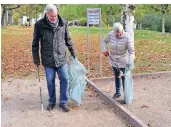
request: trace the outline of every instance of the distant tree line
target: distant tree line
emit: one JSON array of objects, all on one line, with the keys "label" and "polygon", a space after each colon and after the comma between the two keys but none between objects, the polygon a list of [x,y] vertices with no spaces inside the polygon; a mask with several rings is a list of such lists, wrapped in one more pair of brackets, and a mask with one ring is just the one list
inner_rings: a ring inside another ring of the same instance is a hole
[{"label": "distant tree line", "polygon": [[[121,20],[121,5],[117,4],[85,4],[87,5],[81,4],[58,4],[59,12],[62,17],[68,22],[73,21],[79,21],[79,23],[78,24],[82,26],[86,26],[87,20],[87,8],[101,8],[102,24],[103,27],[107,27],[112,26],[114,22],[122,21]],[[152,4],[154,5],[148,4],[138,4],[137,6],[136,4],[135,15],[135,22],[137,26],[137,29],[146,29],[164,32],[169,32],[171,28],[171,5],[169,4],[156,4],[158,5]],[[41,4],[24,4],[26,5],[20,4],[1,4],[1,26],[8,25],[9,21],[6,21],[5,22],[7,16],[6,14],[8,10],[8,19],[9,20],[14,20],[14,22],[18,22],[18,19],[22,17],[24,15],[28,17],[29,17],[29,19],[33,18],[37,19],[37,18],[39,14],[44,12],[44,9],[45,5]]]}]

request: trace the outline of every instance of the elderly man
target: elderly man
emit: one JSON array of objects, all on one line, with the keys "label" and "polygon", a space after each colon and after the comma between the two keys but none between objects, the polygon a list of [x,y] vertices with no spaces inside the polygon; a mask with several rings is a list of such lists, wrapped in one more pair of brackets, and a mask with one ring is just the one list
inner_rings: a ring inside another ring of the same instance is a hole
[{"label": "elderly man", "polygon": [[[115,82],[116,92],[113,96],[113,98],[118,98],[122,95],[120,93],[121,83],[119,79],[120,71],[118,71],[118,67],[124,74],[125,70],[126,65],[127,66],[131,69],[133,69],[134,57],[135,57],[134,44],[133,40],[132,40],[127,32],[124,32],[123,26],[118,22],[113,25],[113,30],[109,32],[102,42],[102,48],[103,54],[107,57],[109,54],[109,52],[107,50],[107,43],[110,42],[110,58],[111,57],[113,61],[111,61],[113,72],[115,76]],[[122,76],[123,88],[124,86],[124,76]],[[117,64],[117,68],[116,66]]]},{"label": "elderly man", "polygon": [[[72,56],[75,58],[75,55],[72,42],[68,31],[67,26],[63,19],[59,16],[58,12],[58,8],[54,5],[50,4],[45,7],[46,13],[43,19],[37,21],[34,27],[34,34],[32,44],[32,50],[33,60],[35,65],[38,66],[40,65],[39,48],[40,48],[41,58],[42,65],[44,66],[46,76],[48,92],[49,96],[49,103],[47,107],[47,110],[53,110],[54,107],[56,103],[56,98],[55,83],[56,71],[57,73],[59,78],[60,84],[60,92],[59,107],[63,109],[63,111],[68,112],[69,112],[69,107],[67,106],[68,98],[68,67],[66,63],[66,50],[68,46],[68,48]],[[39,45],[39,39],[40,41],[40,46]]]}]

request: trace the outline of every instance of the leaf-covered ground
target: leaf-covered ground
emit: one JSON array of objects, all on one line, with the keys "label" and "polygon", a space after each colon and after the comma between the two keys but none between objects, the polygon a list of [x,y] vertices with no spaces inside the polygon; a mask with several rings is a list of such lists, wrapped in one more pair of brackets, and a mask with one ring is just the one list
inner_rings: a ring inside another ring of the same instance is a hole
[{"label": "leaf-covered ground", "polygon": [[[32,45],[33,27],[28,27],[11,26],[2,28],[1,37],[1,44],[2,78],[6,78],[8,76],[12,76],[19,77],[31,75],[37,73],[35,65],[33,64],[31,48]],[[171,35],[167,34],[163,36],[162,33],[145,30],[137,30],[135,33],[135,47],[136,53],[135,68],[133,72],[134,73],[156,72],[161,71],[171,71]],[[90,55],[90,70],[89,77],[100,77],[100,38],[99,29],[93,27],[89,29]],[[87,67],[88,67],[87,43],[87,27],[69,27],[70,34],[74,42],[74,46],[76,50],[78,59]],[[102,69],[103,76],[113,76],[111,68],[108,62],[108,59],[103,56],[102,65],[103,65]],[[111,30],[111,28],[106,29],[102,29],[102,39],[107,32]],[[43,67],[41,72],[43,74]]]}]

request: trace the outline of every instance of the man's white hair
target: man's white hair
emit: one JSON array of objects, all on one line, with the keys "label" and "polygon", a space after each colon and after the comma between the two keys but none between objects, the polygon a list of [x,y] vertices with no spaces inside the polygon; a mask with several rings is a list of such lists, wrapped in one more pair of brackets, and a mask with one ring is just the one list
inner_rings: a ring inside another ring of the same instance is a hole
[{"label": "man's white hair", "polygon": [[54,11],[58,10],[57,9],[57,7],[53,4],[47,4],[45,10],[45,12]]}]

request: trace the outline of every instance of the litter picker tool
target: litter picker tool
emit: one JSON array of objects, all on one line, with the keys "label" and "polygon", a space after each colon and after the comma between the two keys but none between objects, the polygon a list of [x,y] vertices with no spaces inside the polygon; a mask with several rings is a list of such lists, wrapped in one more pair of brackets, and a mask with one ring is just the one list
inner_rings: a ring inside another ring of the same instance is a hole
[{"label": "litter picker tool", "polygon": [[114,65],[115,65],[116,68],[119,73],[119,74],[118,78],[120,78],[125,75],[123,73],[119,68],[117,63],[116,65],[116,61],[115,63],[114,61],[110,55],[109,53],[109,57]]},{"label": "litter picker tool", "polygon": [[43,107],[42,94],[42,90],[40,80],[40,76],[39,69],[39,65],[37,65],[38,76],[39,84],[40,92],[41,104],[41,108],[43,112]]}]

